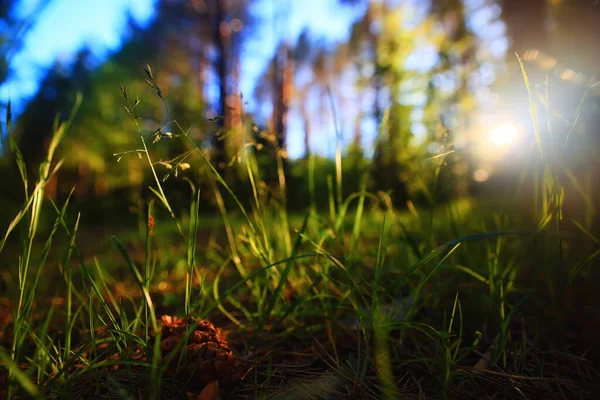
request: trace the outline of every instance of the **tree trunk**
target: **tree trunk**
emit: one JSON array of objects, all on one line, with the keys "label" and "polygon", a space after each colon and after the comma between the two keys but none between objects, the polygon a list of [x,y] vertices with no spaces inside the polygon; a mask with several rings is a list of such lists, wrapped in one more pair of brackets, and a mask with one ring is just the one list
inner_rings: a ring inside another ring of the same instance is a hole
[{"label": "tree trunk", "polygon": [[303,101],[301,106],[303,122],[304,126],[304,143],[305,149],[304,157],[307,161],[310,156],[310,140],[311,126],[310,115],[306,106],[305,101]]},{"label": "tree trunk", "polygon": [[363,117],[362,113],[359,113],[355,119],[354,123],[353,142],[353,146],[356,150],[360,150],[361,148],[362,136],[362,127],[361,122],[362,124]]},{"label": "tree trunk", "polygon": [[228,92],[227,87],[228,70],[227,65],[227,56],[229,35],[226,29],[224,29],[226,10],[227,7],[226,0],[214,0],[213,40],[217,51],[216,71],[219,79],[219,96],[217,109],[217,113],[220,118],[218,123],[220,132],[214,136],[213,140],[215,165],[219,168],[224,168],[226,164],[226,156],[225,141],[218,135],[228,128],[227,123],[228,119],[227,96]]},{"label": "tree trunk", "polygon": [[274,106],[273,113],[272,128],[277,138],[278,147],[285,150],[289,107],[290,101],[293,91],[293,77],[294,73],[293,62],[293,55],[289,45],[280,45],[274,60],[273,89],[274,87]]}]

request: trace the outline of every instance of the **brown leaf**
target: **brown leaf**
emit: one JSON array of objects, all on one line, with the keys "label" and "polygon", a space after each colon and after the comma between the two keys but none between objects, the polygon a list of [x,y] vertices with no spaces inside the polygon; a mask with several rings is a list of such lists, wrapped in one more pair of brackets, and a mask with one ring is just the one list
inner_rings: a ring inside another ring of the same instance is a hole
[{"label": "brown leaf", "polygon": [[204,387],[204,388],[198,396],[196,400],[221,400],[220,390],[219,386],[218,381],[212,381]]},{"label": "brown leaf", "polygon": [[476,371],[482,371],[487,370],[489,366],[489,362],[491,358],[494,348],[497,344],[497,343],[499,336],[497,335],[494,340],[492,344],[488,349],[482,356],[474,366],[473,369]]}]

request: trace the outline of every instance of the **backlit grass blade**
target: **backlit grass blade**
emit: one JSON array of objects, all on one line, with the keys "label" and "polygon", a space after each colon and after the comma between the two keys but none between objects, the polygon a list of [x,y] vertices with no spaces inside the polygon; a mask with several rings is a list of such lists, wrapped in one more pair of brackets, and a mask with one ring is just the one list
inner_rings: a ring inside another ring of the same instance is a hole
[{"label": "backlit grass blade", "polygon": [[278,301],[284,286],[286,285],[289,273],[290,273],[293,262],[300,248],[302,241],[302,235],[306,229],[309,216],[309,213],[306,213],[304,219],[302,226],[296,239],[294,245],[292,253],[290,258],[281,274],[278,284],[274,292],[271,300],[260,321],[258,331],[260,332],[264,326],[265,321],[269,318]]},{"label": "backlit grass blade", "polygon": [[[147,210],[147,218],[145,226],[145,247],[144,270],[144,286],[149,290],[150,287],[151,265],[150,259],[151,255],[151,247],[152,243],[151,238],[152,238],[154,225],[153,208],[154,201],[150,200]],[[148,323],[149,315],[148,305],[145,301],[144,304],[145,330],[145,337],[147,341],[149,338],[149,327]]]},{"label": "backlit grass blade", "polygon": [[572,122],[569,127],[569,129],[564,141],[563,146],[563,152],[566,151],[568,142],[573,133],[574,132],[582,110],[583,108],[584,102],[593,84],[596,80],[600,73],[600,68],[594,75],[589,81],[581,97],[579,102]]},{"label": "backlit grass blade", "polygon": [[186,290],[185,295],[185,312],[186,316],[189,316],[191,311],[191,305],[192,285],[195,265],[198,227],[198,218],[200,202],[200,190],[193,187],[192,196],[192,200],[190,206],[189,226],[187,256]]},{"label": "backlit grass blade", "polygon": [[160,385],[158,364],[161,360],[160,339],[161,332],[159,331],[153,302],[149,290],[146,286],[143,278],[136,266],[135,263],[126,250],[116,237],[114,235],[110,238],[115,244],[126,262],[144,296],[149,308],[151,323],[155,336],[154,344],[152,350],[151,386],[151,396],[156,397],[160,391]]},{"label": "backlit grass blade", "polygon": [[202,318],[206,318],[216,307],[232,295],[236,291],[242,286],[246,284],[246,281],[256,278],[262,275],[267,273],[268,270],[282,264],[299,259],[313,257],[317,256],[321,257],[325,257],[329,258],[334,256],[326,255],[321,253],[315,252],[316,253],[303,254],[281,260],[278,261],[267,266],[265,266],[252,272],[225,291],[224,295],[220,297],[203,312]]},{"label": "backlit grass blade", "polygon": [[506,344],[509,338],[509,333],[508,331],[510,322],[517,312],[520,307],[524,304],[528,297],[524,296],[515,303],[510,311],[506,317],[502,322],[500,331],[496,345],[495,345],[491,355],[489,365],[493,366],[497,363],[500,358],[500,356],[504,353]]},{"label": "backlit grass blade", "polygon": [[53,177],[58,171],[62,165],[62,159],[54,167],[51,173],[49,174],[47,179],[39,181],[36,185],[32,194],[21,208],[17,214],[10,223],[4,236],[0,241],[0,253],[4,247],[7,240],[10,234],[15,228],[23,218],[30,210],[33,204],[35,199],[39,199],[39,195],[45,187]]},{"label": "backlit grass blade", "polygon": [[75,246],[75,239],[77,234],[81,215],[79,212],[71,234],[69,248],[63,266],[67,288],[66,313],[67,311],[66,319],[67,328],[65,335],[65,359],[69,358],[71,351],[71,333],[73,316],[72,313],[72,302],[73,286],[72,275],[71,258],[72,250]]},{"label": "backlit grass blade", "polygon": [[28,187],[27,170],[23,156],[12,134],[11,111],[11,103],[9,100],[7,107],[7,113],[6,117],[7,121],[7,137],[10,148],[13,154],[15,160],[24,186],[25,200],[29,198]]},{"label": "backlit grass blade", "polygon": [[568,280],[569,284],[571,284],[579,274],[583,268],[589,264],[600,255],[600,249],[599,249],[595,251],[595,252],[588,256],[583,259],[575,265],[569,273],[569,277]]},{"label": "backlit grass blade", "polygon": [[149,291],[144,284],[144,280],[133,260],[127,251],[119,241],[116,236],[112,235],[111,239],[116,246],[119,251],[126,262],[128,267],[134,278],[137,284],[142,292],[149,307],[149,310],[151,314],[151,323],[153,327],[155,332],[158,332],[156,319],[153,302]]},{"label": "backlit grass blade", "polygon": [[[39,282],[51,248],[54,236],[60,225],[61,221],[64,217],[72,192],[67,198],[62,208],[59,212],[59,216],[56,219],[50,234],[43,247],[34,280],[32,282],[28,298],[23,307],[23,315],[28,316],[31,310],[31,308],[35,299],[36,290],[39,284]],[[56,210],[58,210],[54,204],[53,204]]]},{"label": "backlit grass blade", "polygon": [[[292,304],[289,308],[276,323],[274,330],[276,330],[289,315],[293,315],[294,311],[299,307],[304,304],[308,303],[308,295],[299,295],[298,297]],[[312,283],[311,287],[305,292],[308,294],[312,293],[318,285],[322,282],[323,278],[322,276],[318,276],[316,280]]]},{"label": "backlit grass blade", "polygon": [[6,353],[0,345],[0,359],[10,372],[10,374],[18,383],[25,391],[28,395],[34,398],[42,398],[42,394],[38,386],[34,384],[26,373],[21,370],[18,366],[12,359],[10,355]]},{"label": "backlit grass blade", "polygon": [[532,88],[527,74],[522,60],[521,59],[518,54],[516,54],[521,70],[526,88],[528,93],[530,108],[530,112],[532,120],[533,127],[535,138],[542,161],[545,161],[543,146],[538,120],[537,111],[533,96]]},{"label": "backlit grass blade", "polygon": [[366,194],[367,177],[366,175],[362,177],[361,183],[360,192],[358,204],[356,211],[353,227],[351,239],[351,249],[354,249],[359,238],[360,231],[363,214],[364,210],[364,206]]}]

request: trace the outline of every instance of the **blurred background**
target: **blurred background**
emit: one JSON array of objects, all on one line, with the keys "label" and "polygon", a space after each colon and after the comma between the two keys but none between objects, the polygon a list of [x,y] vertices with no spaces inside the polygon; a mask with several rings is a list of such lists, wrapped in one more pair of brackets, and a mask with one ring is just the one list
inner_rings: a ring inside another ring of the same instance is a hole
[{"label": "blurred background", "polygon": [[[594,75],[600,63],[600,4],[591,0],[106,0],[3,0],[0,10],[0,112],[2,116],[0,217],[3,225],[24,201],[22,185],[7,140],[7,109],[10,101],[12,130],[32,176],[45,155],[56,116],[66,120],[80,92],[84,101],[59,152],[65,164],[46,190],[50,196],[66,196],[74,186],[76,207],[101,222],[119,223],[126,215],[135,215],[149,194],[145,188],[153,181],[148,167],[132,151],[140,146],[135,125],[125,111],[121,83],[131,99],[139,98],[140,127],[149,140],[157,171],[167,178],[166,189],[177,195],[185,185],[179,177],[188,177],[201,185],[207,170],[177,137],[186,131],[237,191],[244,193],[248,186],[237,171],[243,148],[250,147],[257,155],[267,187],[277,181],[278,156],[288,178],[289,208],[304,211],[311,190],[318,207],[327,207],[328,177],[334,174],[337,149],[344,168],[344,195],[359,190],[362,173],[369,172],[368,191],[388,191],[398,208],[471,197],[496,199],[514,185],[529,191],[527,171],[541,163],[541,156],[566,166],[562,184],[573,194],[564,205],[590,219],[595,215],[592,186],[599,170],[597,158],[600,87]],[[149,64],[160,92],[149,86],[144,68]],[[208,190],[203,211],[210,211],[214,201]],[[528,90],[516,53],[520,57],[529,82]],[[308,182],[311,165],[315,182]]]}]

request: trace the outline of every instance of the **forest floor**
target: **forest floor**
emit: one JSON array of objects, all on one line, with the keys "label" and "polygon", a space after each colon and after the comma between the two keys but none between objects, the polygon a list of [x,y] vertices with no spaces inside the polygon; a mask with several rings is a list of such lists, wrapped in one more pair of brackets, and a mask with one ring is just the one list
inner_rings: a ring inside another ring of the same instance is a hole
[{"label": "forest floor", "polygon": [[[264,215],[254,233],[248,221],[233,212],[223,224],[208,216],[195,227],[193,246],[163,214],[152,218],[151,235],[143,224],[139,231],[110,232],[110,228],[57,234],[45,233],[59,243],[44,261],[44,240],[36,244],[26,285],[19,284],[16,247],[4,252],[1,266],[0,325],[1,364],[0,373],[0,398],[170,398],[225,399],[248,398],[315,399],[416,398],[509,399],[594,398],[600,391],[600,312],[596,306],[598,273],[592,260],[585,262],[597,249],[568,232],[562,235],[560,256],[554,234],[489,228],[495,219],[474,200],[466,200],[431,211],[395,212],[349,210],[343,218],[313,214],[292,216]],[[190,232],[190,221],[183,220],[184,232]],[[73,216],[64,218],[67,226],[74,226]],[[18,354],[18,363],[11,362],[13,348]]]}]

